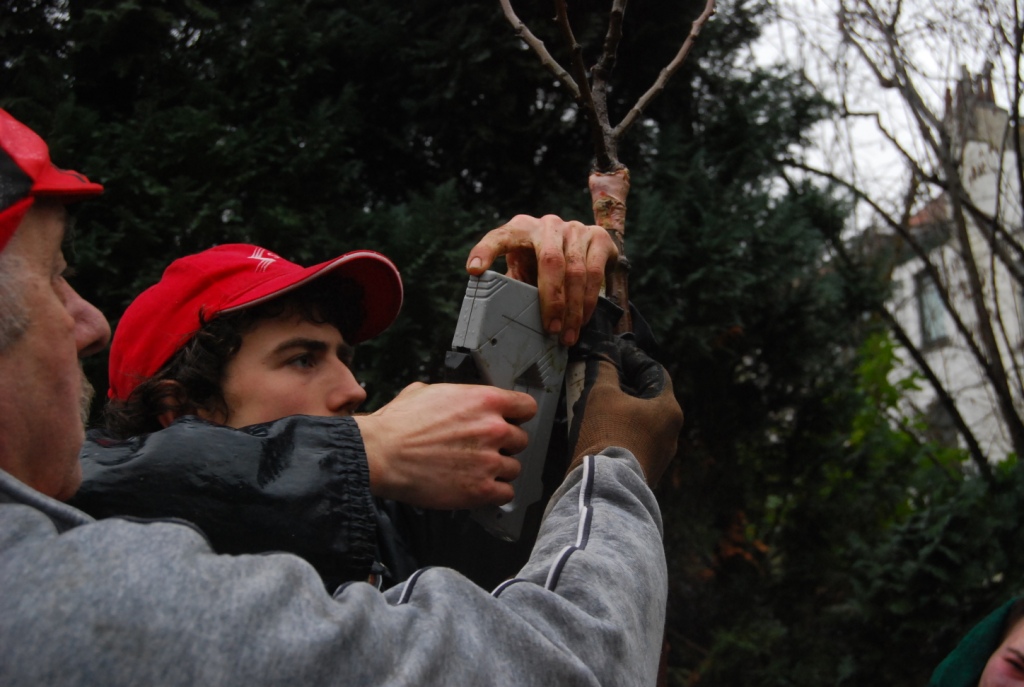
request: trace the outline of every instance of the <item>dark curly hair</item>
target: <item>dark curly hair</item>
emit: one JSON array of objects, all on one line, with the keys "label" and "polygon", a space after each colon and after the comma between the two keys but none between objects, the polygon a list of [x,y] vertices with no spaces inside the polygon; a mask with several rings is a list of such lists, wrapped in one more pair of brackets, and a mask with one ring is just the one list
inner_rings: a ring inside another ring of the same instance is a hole
[{"label": "dark curly hair", "polygon": [[[103,412],[103,423],[109,436],[123,439],[163,429],[158,417],[169,410],[176,414],[194,414],[200,410],[213,415],[227,416],[229,410],[223,395],[222,385],[226,367],[240,349],[244,335],[253,329],[262,321],[288,315],[296,315],[305,321],[335,326],[347,341],[363,320],[362,287],[351,279],[320,279],[265,303],[205,320],[201,315],[202,325],[195,335],[152,377],[139,384],[126,401],[109,401]],[[177,384],[163,384],[170,380]]]}]

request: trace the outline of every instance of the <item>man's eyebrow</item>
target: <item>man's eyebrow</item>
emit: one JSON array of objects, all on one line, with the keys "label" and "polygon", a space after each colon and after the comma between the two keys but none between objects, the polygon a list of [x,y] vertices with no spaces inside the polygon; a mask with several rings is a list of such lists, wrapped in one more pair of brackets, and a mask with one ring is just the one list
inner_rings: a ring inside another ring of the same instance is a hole
[{"label": "man's eyebrow", "polygon": [[[323,340],[305,337],[295,337],[281,342],[271,350],[269,355],[274,356],[283,354],[295,349],[301,349],[308,352],[318,352],[325,351],[329,348],[329,344]],[[354,358],[355,347],[345,342],[340,342],[335,349],[335,355],[347,365],[350,365]]]},{"label": "man's eyebrow", "polygon": [[304,337],[297,337],[283,341],[279,344],[270,352],[275,354],[287,351],[291,349],[300,348],[309,351],[317,351],[326,350],[328,346],[327,342],[321,340]]}]

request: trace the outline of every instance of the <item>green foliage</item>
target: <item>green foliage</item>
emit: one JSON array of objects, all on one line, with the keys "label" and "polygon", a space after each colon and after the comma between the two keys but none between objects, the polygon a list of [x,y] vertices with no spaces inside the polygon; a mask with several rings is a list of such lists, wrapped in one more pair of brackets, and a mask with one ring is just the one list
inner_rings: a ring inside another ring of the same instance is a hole
[{"label": "green foliage", "polygon": [[[791,70],[752,67],[747,51],[768,15],[762,0],[721,2],[685,67],[651,105],[619,150],[633,177],[627,237],[632,296],[657,337],[687,417],[679,459],[661,487],[671,579],[669,621],[671,682],[710,685],[919,684],[965,628],[1017,588],[1022,565],[1014,537],[1024,486],[1014,460],[999,468],[993,486],[962,472],[959,451],[917,442],[913,426],[892,427],[890,409],[918,379],[891,379],[895,349],[867,314],[886,288],[875,267],[853,272],[830,259],[827,240],[840,232],[848,207],[832,190],[785,183],[779,169],[829,107]],[[394,258],[406,282],[406,304],[390,332],[361,347],[355,367],[375,409],[412,380],[436,380],[462,294],[466,251],[480,235],[519,212],[589,219],[590,134],[576,105],[515,37],[495,0],[487,3],[185,0],[11,0],[0,17],[0,104],[48,138],[55,160],[106,184],[106,197],[77,209],[76,286],[115,322],[128,303],[174,258],[226,241],[255,242],[308,265],[363,246]],[[633,0],[629,6],[608,106],[618,121],[678,49],[704,3]],[[607,1],[581,0],[570,7],[586,63],[592,63],[603,38]],[[565,58],[548,3],[516,2],[517,10],[555,54]],[[96,359],[86,369],[98,389],[105,389],[105,363]]]},{"label": "green foliage", "polygon": [[[763,514],[749,516],[756,525],[733,540],[734,554],[702,571],[709,583],[685,591],[694,599],[709,593],[715,602],[680,604],[676,611],[702,614],[717,631],[705,636],[694,630],[675,641],[701,650],[686,663],[696,666],[692,672],[676,671],[677,683],[689,684],[699,675],[701,684],[808,685],[921,685],[969,627],[1006,599],[1020,593],[1024,563],[1018,545],[1019,514],[1024,503],[1024,476],[1013,456],[998,466],[995,485],[961,470],[966,455],[961,450],[921,443],[905,429],[894,428],[888,419],[902,388],[915,384],[915,379],[893,379],[894,347],[886,334],[877,333],[867,337],[855,362],[855,393],[845,400],[854,432],[814,438],[816,452],[803,452],[806,470],[748,495],[763,498]],[[840,410],[835,397],[825,400],[830,414]]]}]

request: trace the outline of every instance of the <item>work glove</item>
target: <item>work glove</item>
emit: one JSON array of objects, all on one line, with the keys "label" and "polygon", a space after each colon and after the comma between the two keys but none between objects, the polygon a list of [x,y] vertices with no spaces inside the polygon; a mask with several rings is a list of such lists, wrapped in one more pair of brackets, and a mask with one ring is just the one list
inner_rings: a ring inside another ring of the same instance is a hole
[{"label": "work glove", "polygon": [[615,335],[600,326],[599,320],[589,333],[585,329],[578,352],[584,356],[586,366],[584,386],[581,396],[574,405],[569,445],[573,448],[570,471],[582,462],[583,456],[597,453],[610,446],[618,446],[633,452],[643,468],[648,484],[654,487],[675,453],[684,415],[674,395],[671,380],[665,369],[637,346],[631,334]]}]

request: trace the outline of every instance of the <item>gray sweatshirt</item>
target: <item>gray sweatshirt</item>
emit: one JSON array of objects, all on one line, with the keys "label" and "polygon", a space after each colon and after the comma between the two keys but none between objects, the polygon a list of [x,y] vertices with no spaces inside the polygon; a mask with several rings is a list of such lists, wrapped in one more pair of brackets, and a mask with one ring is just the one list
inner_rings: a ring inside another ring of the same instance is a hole
[{"label": "gray sweatshirt", "polygon": [[0,685],[419,685],[654,685],[663,634],[667,581],[660,512],[633,455],[614,447],[589,458],[569,476],[552,499],[531,558],[519,574],[488,593],[449,568],[426,568],[384,594],[364,582],[347,584],[328,596],[314,568],[291,554],[226,556],[214,554],[202,534],[187,525],[165,521],[93,520],[84,513],[41,495],[0,470]]}]

